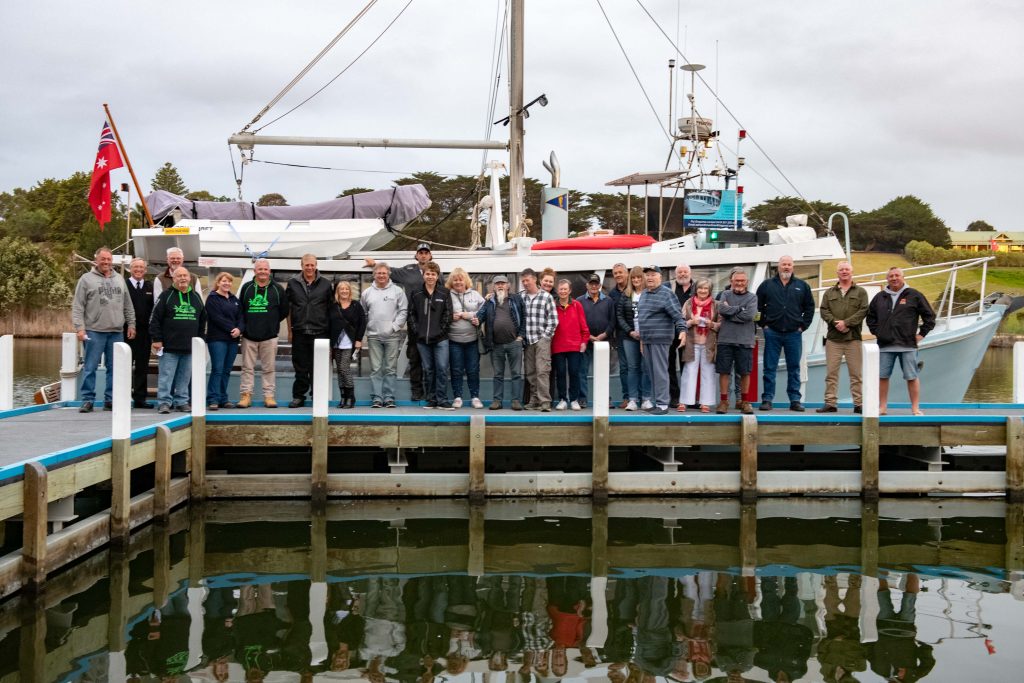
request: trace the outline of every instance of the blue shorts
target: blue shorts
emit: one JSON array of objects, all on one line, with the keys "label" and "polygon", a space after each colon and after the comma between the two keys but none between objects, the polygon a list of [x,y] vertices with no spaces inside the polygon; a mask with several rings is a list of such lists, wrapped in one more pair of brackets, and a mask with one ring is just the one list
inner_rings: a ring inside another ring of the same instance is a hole
[{"label": "blue shorts", "polygon": [[893,371],[897,359],[899,359],[903,374],[904,379],[908,381],[913,380],[918,378],[918,362],[916,350],[900,352],[888,352],[883,350],[879,352],[880,360],[880,379],[889,379]]},{"label": "blue shorts", "polygon": [[716,352],[715,369],[718,374],[730,374],[734,368],[737,374],[744,376],[751,374],[753,366],[753,349],[732,344],[718,344]]}]

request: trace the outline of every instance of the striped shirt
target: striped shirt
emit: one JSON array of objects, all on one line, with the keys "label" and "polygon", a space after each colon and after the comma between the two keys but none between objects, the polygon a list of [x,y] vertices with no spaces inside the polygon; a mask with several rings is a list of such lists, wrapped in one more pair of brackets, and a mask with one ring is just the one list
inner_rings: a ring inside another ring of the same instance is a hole
[{"label": "striped shirt", "polygon": [[557,324],[557,315],[553,297],[544,290],[539,290],[535,295],[530,295],[525,290],[519,293],[524,303],[525,315],[525,340],[528,346],[539,341],[552,338]]}]

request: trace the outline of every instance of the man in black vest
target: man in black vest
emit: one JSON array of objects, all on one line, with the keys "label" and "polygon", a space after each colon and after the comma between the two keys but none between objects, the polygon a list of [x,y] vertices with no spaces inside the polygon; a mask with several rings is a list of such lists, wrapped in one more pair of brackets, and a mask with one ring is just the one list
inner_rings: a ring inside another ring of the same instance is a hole
[{"label": "man in black vest", "polygon": [[134,308],[137,332],[134,339],[126,338],[131,349],[133,366],[132,377],[132,397],[135,408],[153,408],[147,400],[148,388],[148,371],[151,348],[151,341],[149,333],[149,322],[154,304],[153,282],[145,279],[147,264],[142,258],[134,258],[130,265],[130,275],[125,277],[127,288]]}]

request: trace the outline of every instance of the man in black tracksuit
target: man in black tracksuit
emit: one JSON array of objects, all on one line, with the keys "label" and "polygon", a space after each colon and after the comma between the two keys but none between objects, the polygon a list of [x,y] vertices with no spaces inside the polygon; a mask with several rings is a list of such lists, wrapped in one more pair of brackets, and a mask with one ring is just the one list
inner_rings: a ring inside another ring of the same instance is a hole
[{"label": "man in black tracksuit", "polygon": [[424,285],[411,294],[407,320],[410,337],[415,339],[423,366],[425,408],[451,409],[451,404],[448,400],[448,365],[449,361],[448,332],[453,313],[450,291],[438,283],[440,268],[433,262],[427,263],[423,271]]},{"label": "man in black tracksuit", "polygon": [[289,404],[290,408],[303,407],[307,393],[312,394],[312,380],[314,343],[317,338],[327,339],[329,335],[328,307],[333,295],[333,285],[318,273],[316,256],[307,253],[301,259],[302,273],[290,279],[286,290],[290,308],[289,331],[292,348],[291,358],[295,375],[292,390],[293,399]]},{"label": "man in black tracksuit", "polygon": [[173,287],[163,291],[155,303],[149,327],[153,350],[159,357],[158,400],[158,413],[167,414],[173,409],[183,412],[190,412],[189,387],[191,376],[192,350],[192,338],[205,335],[207,320],[205,306],[201,297],[191,286],[191,274],[182,266],[174,271]]},{"label": "man in black tracksuit", "polygon": [[764,328],[765,345],[763,356],[763,380],[761,410],[772,410],[775,393],[776,377],[780,355],[784,350],[787,364],[787,393],[790,403],[790,410],[804,412],[800,387],[800,364],[802,352],[802,334],[813,322],[815,305],[811,290],[807,283],[793,275],[794,261],[791,256],[781,256],[778,262],[778,271],[775,277],[762,282],[756,291],[760,316],[759,324]]}]

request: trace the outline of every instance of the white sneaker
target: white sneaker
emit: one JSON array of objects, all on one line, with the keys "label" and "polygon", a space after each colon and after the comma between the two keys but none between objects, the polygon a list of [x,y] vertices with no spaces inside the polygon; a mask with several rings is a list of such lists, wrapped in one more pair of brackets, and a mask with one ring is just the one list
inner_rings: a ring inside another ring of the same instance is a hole
[{"label": "white sneaker", "polygon": [[457,409],[462,407],[463,405],[463,401],[461,397],[456,397],[453,402],[452,404],[452,408]]},{"label": "white sneaker", "polygon": [[567,403],[564,399],[558,402],[559,403],[555,406],[555,410],[566,410],[568,406],[567,407]]},{"label": "white sneaker", "polygon": [[570,405],[570,408],[575,411],[581,410],[581,407],[578,401],[572,401]]},{"label": "white sneaker", "polygon": [[633,400],[629,400],[626,407],[625,408],[626,411],[637,411],[638,407],[635,401]]},{"label": "white sneaker", "polygon": [[648,410],[654,407],[653,404],[650,400],[644,400],[641,405],[640,408],[642,410]]},{"label": "white sneaker", "polygon": [[482,402],[477,396],[471,399],[471,404],[474,409],[481,409],[484,407]]}]

